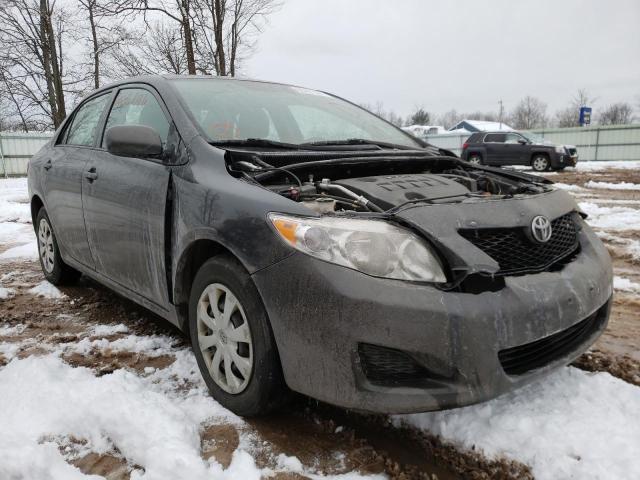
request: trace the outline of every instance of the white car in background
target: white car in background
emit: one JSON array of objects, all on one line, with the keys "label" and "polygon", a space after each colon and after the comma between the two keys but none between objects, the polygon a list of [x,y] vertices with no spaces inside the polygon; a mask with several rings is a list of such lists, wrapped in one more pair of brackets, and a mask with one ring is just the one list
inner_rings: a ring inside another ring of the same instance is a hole
[{"label": "white car in background", "polygon": [[405,131],[416,137],[423,139],[428,135],[437,135],[445,133],[450,133],[442,126],[415,125],[404,127],[401,128]]}]

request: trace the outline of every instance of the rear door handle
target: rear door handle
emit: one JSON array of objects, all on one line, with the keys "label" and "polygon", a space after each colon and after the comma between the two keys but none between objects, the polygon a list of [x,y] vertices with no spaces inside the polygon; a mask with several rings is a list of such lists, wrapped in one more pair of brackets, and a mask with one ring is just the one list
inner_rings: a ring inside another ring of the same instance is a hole
[{"label": "rear door handle", "polygon": [[48,159],[43,166],[44,169],[48,171],[48,170],[52,168],[52,163],[51,159]]},{"label": "rear door handle", "polygon": [[96,171],[95,167],[93,167],[84,173],[84,177],[88,179],[90,183],[91,182],[92,182],[98,178],[98,175]]}]

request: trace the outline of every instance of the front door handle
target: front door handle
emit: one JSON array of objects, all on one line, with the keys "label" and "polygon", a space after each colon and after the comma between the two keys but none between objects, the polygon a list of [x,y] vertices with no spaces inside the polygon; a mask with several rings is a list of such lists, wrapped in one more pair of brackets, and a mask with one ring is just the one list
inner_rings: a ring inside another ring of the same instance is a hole
[{"label": "front door handle", "polygon": [[51,159],[48,159],[43,166],[44,169],[48,171],[48,170],[52,168],[52,163]]},{"label": "front door handle", "polygon": [[90,183],[91,182],[92,182],[98,178],[98,175],[96,171],[95,167],[93,167],[84,173],[84,177],[88,179]]}]

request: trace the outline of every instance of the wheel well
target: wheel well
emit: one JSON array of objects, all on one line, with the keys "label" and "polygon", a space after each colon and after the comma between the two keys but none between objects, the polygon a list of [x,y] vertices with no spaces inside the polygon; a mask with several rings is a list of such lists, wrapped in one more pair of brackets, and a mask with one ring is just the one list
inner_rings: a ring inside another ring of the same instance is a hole
[{"label": "wheel well", "polygon": [[200,239],[189,245],[182,255],[176,267],[175,288],[175,294],[174,301],[179,310],[181,327],[186,332],[188,325],[188,306],[192,283],[199,268],[204,262],[213,257],[222,254],[228,254],[234,256],[229,250],[220,244],[212,240],[206,239]]},{"label": "wheel well", "polygon": [[44,206],[44,205],[41,199],[36,195],[34,195],[31,201],[31,210],[32,224],[36,229],[36,218],[40,209]]},{"label": "wheel well", "polygon": [[533,152],[530,159],[530,163],[532,163],[534,158],[537,156],[543,156],[549,160],[550,160],[550,157],[548,153],[544,152]]}]

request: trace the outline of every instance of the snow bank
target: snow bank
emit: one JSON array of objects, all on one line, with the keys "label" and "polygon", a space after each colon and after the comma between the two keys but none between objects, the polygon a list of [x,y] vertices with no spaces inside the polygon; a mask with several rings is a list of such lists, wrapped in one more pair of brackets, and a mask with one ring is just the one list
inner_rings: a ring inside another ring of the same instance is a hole
[{"label": "snow bank", "polygon": [[52,284],[45,280],[40,283],[34,287],[29,290],[28,289],[28,293],[46,298],[53,299],[59,299],[67,297],[61,291]]},{"label": "snow bank", "polygon": [[0,254],[0,260],[7,260],[24,259],[37,260],[39,257],[37,244],[34,238],[32,242],[8,249],[4,252]]},{"label": "snow bank", "polygon": [[579,205],[582,210],[589,215],[586,222],[593,226],[608,230],[625,230],[638,228],[640,225],[640,210],[621,206],[605,207],[589,202],[580,202]]},{"label": "snow bank", "polygon": [[614,289],[626,292],[636,293],[640,293],[640,284],[632,281],[628,279],[623,277],[615,276],[613,282]]},{"label": "snow bank", "polygon": [[[136,478],[187,478],[191,480],[224,478],[220,464],[205,462],[200,455],[199,427],[172,399],[150,389],[145,381],[133,374],[122,370],[98,378],[88,369],[71,367],[55,356],[50,355],[45,357],[31,357],[21,360],[16,359],[0,371],[0,423],[2,430],[0,437],[0,478],[88,478],[64,461],[52,439],[71,435],[88,441],[86,447],[97,453],[107,452],[115,447],[131,462],[142,466],[145,471]],[[235,455],[230,469],[240,469],[233,463],[240,462],[246,478],[260,478],[260,473],[251,457]]]},{"label": "snow bank", "polygon": [[530,465],[537,480],[578,479],[640,479],[640,388],[613,377],[607,373],[589,373],[568,366],[519,390],[482,404],[449,411],[391,417],[394,423],[410,425],[430,432],[467,449],[479,449],[491,457],[503,456]]},{"label": "snow bank", "polygon": [[14,290],[9,288],[1,287],[0,285],[0,300],[4,300],[14,295]]},{"label": "snow bank", "polygon": [[13,178],[11,179],[3,179],[0,183],[0,222],[8,222],[31,223],[31,215],[28,195],[27,190],[27,178]]},{"label": "snow bank", "polygon": [[580,171],[596,171],[610,169],[640,169],[640,161],[580,161],[575,168]]},{"label": "snow bank", "polygon": [[577,185],[560,183],[554,183],[553,186],[560,189],[568,191],[584,191],[584,188],[581,187]]},{"label": "snow bank", "polygon": [[640,190],[640,185],[638,184],[624,182],[616,183],[590,181],[585,184],[585,187],[590,188],[602,189],[617,190]]}]

